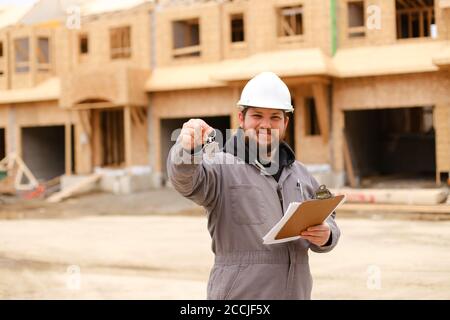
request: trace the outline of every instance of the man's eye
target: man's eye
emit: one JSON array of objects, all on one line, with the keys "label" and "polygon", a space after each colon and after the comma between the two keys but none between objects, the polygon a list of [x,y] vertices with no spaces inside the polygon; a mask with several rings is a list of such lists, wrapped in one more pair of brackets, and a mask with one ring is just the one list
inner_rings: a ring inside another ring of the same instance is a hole
[{"label": "man's eye", "polygon": [[281,120],[281,118],[277,116],[273,117],[272,116],[272,120]]},{"label": "man's eye", "polygon": [[261,115],[253,115],[254,118],[259,118],[257,119],[261,118]]}]

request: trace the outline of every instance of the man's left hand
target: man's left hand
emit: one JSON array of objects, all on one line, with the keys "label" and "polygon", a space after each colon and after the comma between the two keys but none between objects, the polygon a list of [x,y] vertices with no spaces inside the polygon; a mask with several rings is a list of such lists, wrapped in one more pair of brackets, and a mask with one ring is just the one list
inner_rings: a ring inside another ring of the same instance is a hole
[{"label": "man's left hand", "polygon": [[300,234],[303,239],[305,239],[318,246],[322,246],[326,244],[328,241],[331,234],[331,230],[329,225],[326,221],[322,223],[322,224],[310,227],[306,230],[304,231]]}]

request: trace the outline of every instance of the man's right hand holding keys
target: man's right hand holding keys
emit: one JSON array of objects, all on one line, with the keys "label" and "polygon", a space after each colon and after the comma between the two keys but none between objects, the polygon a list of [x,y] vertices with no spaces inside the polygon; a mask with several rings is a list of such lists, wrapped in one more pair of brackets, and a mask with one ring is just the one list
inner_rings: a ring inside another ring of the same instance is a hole
[{"label": "man's right hand holding keys", "polygon": [[209,134],[215,130],[210,126],[202,119],[190,119],[188,122],[184,123],[182,129],[180,133],[179,140],[181,145],[183,149],[191,151],[196,149],[202,146],[206,139]]}]

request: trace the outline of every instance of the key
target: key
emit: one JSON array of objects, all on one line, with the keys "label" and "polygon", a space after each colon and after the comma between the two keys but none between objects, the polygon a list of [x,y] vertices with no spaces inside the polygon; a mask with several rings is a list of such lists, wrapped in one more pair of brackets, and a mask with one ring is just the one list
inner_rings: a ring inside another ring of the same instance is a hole
[{"label": "key", "polygon": [[216,133],[216,132],[214,128],[213,130],[208,136],[206,140],[206,143],[203,149],[208,158],[209,159],[213,159],[215,153],[219,151],[219,144],[215,141]]}]

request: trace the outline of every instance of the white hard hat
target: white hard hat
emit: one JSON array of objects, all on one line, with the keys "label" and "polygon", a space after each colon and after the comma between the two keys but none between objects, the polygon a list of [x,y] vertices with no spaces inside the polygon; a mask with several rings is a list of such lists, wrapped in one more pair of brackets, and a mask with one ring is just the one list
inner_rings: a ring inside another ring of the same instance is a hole
[{"label": "white hard hat", "polygon": [[244,107],[253,107],[275,109],[283,110],[287,112],[293,112],[294,109],[291,103],[291,96],[287,86],[274,72],[262,72],[253,78],[247,83],[242,92],[241,97],[237,105]]}]

